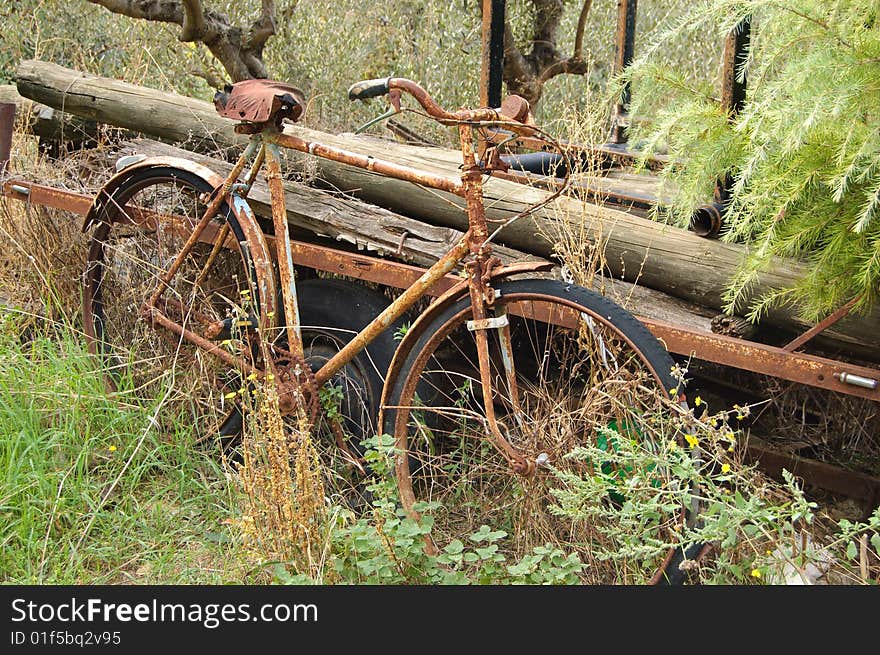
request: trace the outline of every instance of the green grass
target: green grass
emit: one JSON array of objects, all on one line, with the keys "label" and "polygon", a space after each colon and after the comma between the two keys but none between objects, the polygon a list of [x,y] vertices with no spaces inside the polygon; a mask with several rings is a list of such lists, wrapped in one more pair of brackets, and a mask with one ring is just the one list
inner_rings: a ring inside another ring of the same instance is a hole
[{"label": "green grass", "polygon": [[234,493],[219,462],[193,447],[193,427],[175,418],[173,410],[158,399],[139,399],[126,388],[109,397],[94,358],[87,353],[82,336],[68,325],[37,325],[22,314],[7,311],[0,318],[0,583],[220,583],[238,580],[233,537],[223,520],[236,514]]}]

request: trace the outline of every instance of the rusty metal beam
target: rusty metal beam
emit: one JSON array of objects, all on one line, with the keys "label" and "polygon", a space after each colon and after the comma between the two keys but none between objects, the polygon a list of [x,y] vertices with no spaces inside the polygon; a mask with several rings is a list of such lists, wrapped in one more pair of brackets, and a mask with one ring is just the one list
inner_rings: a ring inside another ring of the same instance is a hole
[{"label": "rusty metal beam", "polygon": [[[738,23],[725,39],[722,60],[722,76],[721,105],[729,120],[733,121],[742,109],[745,103],[747,81],[746,81],[744,65],[748,56],[748,50],[750,46],[751,28],[751,17],[747,16]],[[720,205],[724,205],[729,201],[734,178],[728,174],[716,181],[714,192],[714,201]]]},{"label": "rusty metal beam", "polygon": [[664,342],[668,350],[678,354],[812,386],[848,394],[880,402],[880,388],[871,389],[843,382],[840,377],[857,376],[870,380],[880,380],[880,370],[863,367],[805,354],[788,352],[781,348],[734,338],[728,336],[701,332],[646,318],[640,318],[652,333]]},{"label": "rusty metal beam", "polygon": [[762,443],[757,443],[752,438],[746,446],[745,461],[758,463],[764,472],[773,477],[782,479],[782,470],[784,469],[801,478],[811,485],[842,496],[865,501],[871,511],[880,500],[880,479],[861,473],[852,471],[830,464],[789,454],[781,453],[767,447]]},{"label": "rusty metal beam", "polygon": [[506,0],[482,0],[482,27],[481,34],[482,38],[480,86],[480,106],[497,108],[501,106],[503,61],[504,49],[504,31]]},{"label": "rusty metal beam", "polygon": [[[743,109],[746,93],[746,83],[745,71],[743,67],[748,56],[751,32],[751,17],[746,17],[737,24],[725,39],[723,55],[721,106],[732,119]],[[738,75],[741,71],[742,75]]]},{"label": "rusty metal beam", "polygon": [[20,180],[11,179],[4,182],[2,188],[2,193],[9,198],[57,209],[71,212],[82,215],[86,215],[94,200],[92,196]]},{"label": "rusty metal beam", "polygon": [[857,296],[838,309],[820,322],[797,337],[787,344],[782,347],[786,352],[794,352],[813,338],[829,327],[836,323],[844,317],[848,315],[861,296]]}]

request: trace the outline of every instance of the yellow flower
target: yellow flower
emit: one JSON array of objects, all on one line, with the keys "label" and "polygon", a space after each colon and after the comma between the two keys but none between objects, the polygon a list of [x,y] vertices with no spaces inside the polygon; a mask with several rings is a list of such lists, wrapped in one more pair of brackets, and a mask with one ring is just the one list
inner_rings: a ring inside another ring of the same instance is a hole
[{"label": "yellow flower", "polygon": [[246,379],[249,381],[255,381],[257,378],[257,374],[253,372],[252,373],[248,375]]},{"label": "yellow flower", "polygon": [[240,293],[241,296],[246,296],[250,295],[250,290],[244,289],[246,290],[241,290]]},{"label": "yellow flower", "polygon": [[756,568],[752,570],[750,575],[755,578],[759,580],[762,576],[762,572],[758,569]]},{"label": "yellow flower", "polygon": [[225,399],[231,399],[235,398],[237,394],[233,390],[233,392],[226,393],[224,396]]},{"label": "yellow flower", "polygon": [[675,440],[670,440],[668,443],[668,448],[671,452],[676,450],[678,446]]},{"label": "yellow flower", "polygon": [[266,380],[270,382],[274,380],[275,378],[274,374],[269,373],[269,374],[266,375]]},{"label": "yellow flower", "polygon": [[721,470],[722,474],[726,474],[730,472],[731,468],[729,464],[728,463],[724,463],[721,468]]},{"label": "yellow flower", "polygon": [[669,389],[669,392],[671,396],[676,396],[678,392],[678,388],[676,387]]},{"label": "yellow flower", "polygon": [[699,406],[704,403],[701,397],[702,396],[697,395],[694,400],[694,402],[695,406]]},{"label": "yellow flower", "polygon": [[118,448],[114,445],[110,445],[108,449],[111,452],[115,452],[117,449]]},{"label": "yellow flower", "polygon": [[228,339],[221,342],[222,347],[223,346],[231,346],[232,342]]},{"label": "yellow flower", "polygon": [[734,452],[735,448],[734,445],[732,445],[727,448],[728,452]]},{"label": "yellow flower", "polygon": [[691,434],[687,434],[686,436],[685,434],[685,439],[687,442],[691,447],[691,448],[695,448],[698,444],[699,443],[699,439],[695,436]]}]

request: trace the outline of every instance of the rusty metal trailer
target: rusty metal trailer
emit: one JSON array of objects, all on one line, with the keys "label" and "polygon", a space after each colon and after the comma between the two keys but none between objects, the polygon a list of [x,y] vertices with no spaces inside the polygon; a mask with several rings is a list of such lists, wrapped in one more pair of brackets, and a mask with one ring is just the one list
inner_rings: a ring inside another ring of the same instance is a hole
[{"label": "rusty metal trailer", "polygon": [[[639,317],[672,353],[873,401],[880,402],[880,369],[799,352],[812,339],[845,316],[851,307],[851,302],[781,348],[734,337],[711,333],[646,317]],[[297,240],[293,242],[294,264],[304,267],[397,288],[406,288],[424,272],[423,268],[388,259],[330,247],[317,243]],[[823,463],[771,451],[752,445],[749,455],[761,461],[768,470],[777,471],[784,467],[825,489],[865,501],[872,507],[880,500],[880,480]],[[10,199],[86,215],[94,198],[85,194],[5,176],[4,172],[9,158],[15,106],[0,104],[0,193]],[[492,107],[500,104],[501,39],[499,29],[503,29],[503,0],[484,0],[483,29],[483,72],[481,76],[481,98]],[[744,87],[734,74],[734,64],[741,57],[748,40],[747,23],[729,37],[725,46],[725,69],[722,101],[734,112],[742,102]],[[635,155],[626,149],[626,106],[622,103],[617,107],[608,143],[592,150],[613,164],[631,162]],[[635,0],[619,0],[618,66],[623,67],[633,58]],[[462,279],[449,274],[432,289],[433,296],[440,294]],[[621,206],[632,206],[646,199],[622,194],[617,199]],[[726,181],[720,180],[716,192],[715,203],[724,203]],[[661,166],[666,162],[661,158],[655,158],[652,165]]]}]

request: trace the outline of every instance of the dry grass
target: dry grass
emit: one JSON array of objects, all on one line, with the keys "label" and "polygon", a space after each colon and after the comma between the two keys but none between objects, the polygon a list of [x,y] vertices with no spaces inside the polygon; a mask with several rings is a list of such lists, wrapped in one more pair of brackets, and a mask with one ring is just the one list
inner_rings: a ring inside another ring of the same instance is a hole
[{"label": "dry grass", "polygon": [[284,563],[296,573],[308,575],[317,582],[325,582],[326,558],[328,554],[327,517],[322,465],[312,441],[311,426],[302,411],[293,421],[285,421],[280,411],[277,391],[270,383],[253,392],[241,446],[241,462],[238,466],[238,476],[243,493],[244,513],[237,523],[245,548],[254,562],[262,566],[274,562]]},{"label": "dry grass", "polygon": [[[7,245],[0,266],[0,275],[4,281],[5,303],[27,308],[31,313],[50,318],[73,318],[80,303],[81,295],[81,275],[85,265],[87,239],[80,231],[81,218],[74,214],[48,209],[42,206],[1,198],[0,203],[0,234]],[[8,174],[22,177],[45,184],[77,191],[89,191],[75,172],[78,166],[75,157],[62,164],[52,160],[39,152],[35,139],[25,136],[22,129],[17,129],[14,136],[11,163]],[[19,118],[19,128],[23,127],[26,115]]]}]

